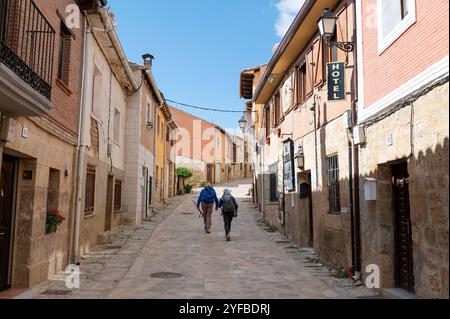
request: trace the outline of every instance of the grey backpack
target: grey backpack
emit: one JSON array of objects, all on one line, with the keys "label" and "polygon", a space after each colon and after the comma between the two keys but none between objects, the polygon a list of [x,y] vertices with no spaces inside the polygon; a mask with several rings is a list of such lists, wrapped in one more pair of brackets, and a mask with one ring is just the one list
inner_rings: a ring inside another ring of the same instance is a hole
[{"label": "grey backpack", "polygon": [[228,213],[234,213],[235,211],[235,206],[233,202],[233,198],[232,195],[227,194],[222,197],[223,205],[222,203],[222,208],[223,212]]}]

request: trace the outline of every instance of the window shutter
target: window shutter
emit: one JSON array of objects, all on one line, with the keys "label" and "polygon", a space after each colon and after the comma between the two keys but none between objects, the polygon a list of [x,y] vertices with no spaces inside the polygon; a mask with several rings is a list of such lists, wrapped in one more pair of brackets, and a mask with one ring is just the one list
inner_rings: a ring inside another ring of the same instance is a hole
[{"label": "window shutter", "polygon": [[316,85],[322,82],[324,78],[323,73],[324,68],[323,67],[323,48],[321,38],[318,38],[314,43],[313,47],[314,47],[313,51],[314,55],[315,71],[315,83]]},{"label": "window shutter", "polygon": [[313,55],[313,50],[311,49],[306,55],[306,96],[310,95],[313,91],[314,75],[314,67],[313,62],[314,64]]},{"label": "window shutter", "polygon": [[[338,15],[337,26],[336,30],[337,34],[336,37],[338,42],[348,42],[348,27],[347,14],[347,10],[345,7]],[[346,59],[346,54],[343,50],[338,50],[338,60],[341,61],[345,61]]]},{"label": "window shutter", "polygon": [[300,101],[299,100],[299,71],[298,67],[295,67],[293,77],[293,103],[294,107],[298,105]]}]

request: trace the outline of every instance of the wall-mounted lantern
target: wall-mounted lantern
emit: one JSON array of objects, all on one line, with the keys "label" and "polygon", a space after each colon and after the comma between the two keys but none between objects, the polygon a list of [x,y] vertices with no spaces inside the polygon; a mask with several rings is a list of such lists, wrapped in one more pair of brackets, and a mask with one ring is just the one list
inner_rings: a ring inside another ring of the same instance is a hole
[{"label": "wall-mounted lantern", "polygon": [[305,160],[304,151],[302,146],[300,146],[297,151],[295,155],[295,158],[297,166],[300,170],[303,170],[305,166]]},{"label": "wall-mounted lantern", "polygon": [[242,117],[239,121],[239,125],[242,132],[244,133],[247,123],[247,121],[243,115]]},{"label": "wall-mounted lantern", "polygon": [[331,41],[331,39],[335,33],[338,17],[328,9],[325,9],[317,23],[319,28],[320,34],[324,39],[327,45],[331,47],[335,46],[342,50],[346,52],[352,52],[354,49],[354,42],[337,42]]}]

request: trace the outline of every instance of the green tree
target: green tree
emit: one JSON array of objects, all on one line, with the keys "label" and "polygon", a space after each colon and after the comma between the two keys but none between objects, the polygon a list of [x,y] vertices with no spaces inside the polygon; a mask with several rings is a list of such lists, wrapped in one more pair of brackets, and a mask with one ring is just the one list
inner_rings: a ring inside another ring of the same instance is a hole
[{"label": "green tree", "polygon": [[185,191],[186,191],[185,186],[185,181],[193,176],[193,174],[192,170],[182,167],[180,167],[176,169],[176,174],[178,177],[178,178],[182,180],[183,188],[181,188]]}]

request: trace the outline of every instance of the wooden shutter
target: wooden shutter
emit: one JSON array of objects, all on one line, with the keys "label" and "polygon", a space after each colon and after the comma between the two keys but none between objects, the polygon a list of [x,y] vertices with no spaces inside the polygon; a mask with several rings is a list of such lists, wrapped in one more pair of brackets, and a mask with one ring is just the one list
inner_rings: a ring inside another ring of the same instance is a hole
[{"label": "wooden shutter", "polygon": [[298,100],[300,104],[304,103],[304,102],[306,98],[306,61],[303,61],[298,70]]},{"label": "wooden shutter", "polygon": [[324,70],[323,65],[323,49],[322,42],[321,38],[317,38],[313,46],[314,59],[315,73],[315,82],[314,80],[315,86],[319,84],[323,81],[324,77],[323,70]]},{"label": "wooden shutter", "polygon": [[272,103],[270,103],[266,106],[265,111],[265,120],[266,132],[266,136],[269,136],[270,134],[270,126],[271,122],[270,115],[270,104]]},{"label": "wooden shutter", "polygon": [[95,207],[95,189],[96,171],[95,167],[89,166],[87,168],[86,178],[85,199],[85,215],[90,215],[94,213]]},{"label": "wooden shutter", "polygon": [[[339,42],[348,42],[348,25],[347,12],[347,8],[345,8],[339,12],[338,17],[336,31],[336,40]],[[345,61],[346,59],[346,54],[343,50],[338,50],[338,60],[341,61]]]},{"label": "wooden shutter", "polygon": [[300,103],[299,98],[299,84],[298,80],[299,76],[299,68],[297,67],[295,67],[293,77],[293,103],[294,107],[298,105]]},{"label": "wooden shutter", "polygon": [[313,62],[314,64],[313,53],[313,49],[311,49],[306,55],[306,95],[308,96],[313,93],[314,73],[314,67]]}]

